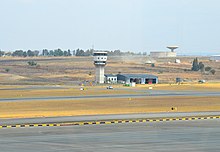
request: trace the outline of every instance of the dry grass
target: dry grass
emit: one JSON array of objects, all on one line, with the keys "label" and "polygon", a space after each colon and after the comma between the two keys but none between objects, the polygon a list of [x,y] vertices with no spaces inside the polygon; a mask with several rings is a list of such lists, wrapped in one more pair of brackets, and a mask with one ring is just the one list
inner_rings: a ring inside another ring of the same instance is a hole
[{"label": "dry grass", "polygon": [[[2,58],[1,62],[0,73],[0,83],[5,84],[57,84],[67,84],[72,83],[77,84],[85,80],[90,81],[94,81],[94,75],[95,71],[92,57],[52,57],[36,57],[34,58]],[[175,64],[174,62],[175,58],[160,59],[156,59],[157,61],[154,68],[149,65],[145,64],[147,57],[133,56],[135,57],[109,57],[108,62],[106,68],[106,73],[110,73],[117,74],[118,72],[125,73],[145,73],[157,75],[159,78],[160,82],[175,82],[176,76],[184,79],[187,81],[196,81],[202,79],[220,81],[220,62],[210,62],[208,58],[202,57],[198,59],[203,62],[206,66],[210,66],[216,70],[216,75],[204,75],[199,72],[195,72],[189,71],[192,65],[191,63],[194,58],[188,57],[181,57],[182,64]],[[27,61],[33,60],[38,63],[39,67],[34,67],[28,66]],[[11,69],[7,74],[5,71],[5,69]]]},{"label": "dry grass", "polygon": [[[23,102],[6,102],[0,103],[0,118],[19,118],[42,117],[68,116],[89,115],[114,114],[140,113],[159,112],[178,112],[212,111],[220,111],[220,102],[219,97],[175,97],[175,99],[168,97],[147,97],[145,98],[134,98],[130,99],[126,98],[120,99],[92,99],[68,101],[45,101]],[[170,109],[173,107],[178,108],[174,111]]]},{"label": "dry grass", "polygon": [[79,87],[77,88],[61,89],[57,89],[39,90],[1,90],[0,93],[0,98],[14,98],[37,97],[43,97],[60,96],[81,96],[92,95],[115,94],[135,94],[136,92],[129,91],[125,90],[109,90],[105,89],[101,90],[97,90],[98,88],[95,89],[91,87],[85,87],[85,89],[84,91],[80,91]]},{"label": "dry grass", "polygon": [[[206,84],[184,84],[180,85],[174,84],[167,84],[147,85],[139,85],[135,88],[128,88],[125,90],[118,89],[109,90],[105,89],[105,86],[86,86],[84,91],[80,91],[80,87],[76,87],[72,88],[73,87],[63,86],[67,88],[65,89],[46,89],[18,90],[1,90],[0,93],[0,98],[17,98],[22,97],[20,98],[31,97],[41,97],[62,96],[78,96],[93,95],[114,94],[135,94],[139,93],[135,91],[132,89],[137,89],[148,90],[149,86],[152,86],[154,90],[161,90],[182,91],[187,91],[191,90],[196,91],[219,91],[220,93],[220,83],[208,83]],[[17,86],[0,86],[0,89],[21,88],[25,88],[25,86],[15,85]],[[115,85],[114,88],[125,88],[121,85]]]},{"label": "dry grass", "polygon": [[211,83],[199,84],[195,84],[191,83],[193,84],[182,84],[180,85],[176,84],[172,84],[156,85],[154,88],[158,90],[178,90],[176,91],[180,90],[191,91],[189,90],[198,91],[220,91],[220,83]]}]

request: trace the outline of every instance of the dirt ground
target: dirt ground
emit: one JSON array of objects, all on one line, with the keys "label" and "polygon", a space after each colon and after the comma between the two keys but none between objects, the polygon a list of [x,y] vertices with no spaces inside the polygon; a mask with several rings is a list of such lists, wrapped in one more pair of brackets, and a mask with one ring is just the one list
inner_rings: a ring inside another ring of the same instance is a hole
[{"label": "dirt ground", "polygon": [[[88,85],[94,80],[94,75],[95,71],[92,57],[57,57],[49,58],[51,57],[19,58],[13,57],[7,58],[1,58],[0,63],[0,84],[28,84],[32,85],[47,84],[65,84],[78,85],[83,82],[87,81]],[[148,74],[153,74],[159,76],[159,83],[174,83],[176,78],[179,77],[183,79],[187,82],[191,82],[196,81],[203,79],[210,81],[220,81],[220,62],[211,62],[208,57],[199,57],[199,61],[203,62],[205,66],[209,66],[216,70],[216,75],[208,74],[203,74],[200,72],[194,72],[190,71],[194,57],[176,57],[181,60],[181,63],[179,64],[174,63],[176,58],[166,58],[154,59],[156,62],[155,67],[151,67],[151,65],[145,63],[149,60],[153,60],[148,57],[138,56],[129,56],[121,57],[109,57],[105,70],[107,74],[129,73]],[[37,62],[38,66],[30,66],[26,63],[29,61],[33,61]]]}]

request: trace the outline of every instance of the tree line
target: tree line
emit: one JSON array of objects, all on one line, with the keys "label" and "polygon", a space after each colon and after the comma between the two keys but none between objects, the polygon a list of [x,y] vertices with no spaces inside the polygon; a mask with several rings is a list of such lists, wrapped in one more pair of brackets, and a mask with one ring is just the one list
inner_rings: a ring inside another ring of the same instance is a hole
[{"label": "tree line", "polygon": [[[29,57],[46,56],[52,56],[56,57],[61,56],[92,56],[94,51],[93,49],[83,50],[84,49],[79,49],[71,51],[70,49],[66,50],[57,49],[53,50],[44,49],[41,51],[36,50],[34,51],[30,50],[26,51],[20,50],[16,50],[12,52],[5,52],[0,50],[0,57],[5,56],[22,57]],[[135,55],[135,53],[131,52],[123,52],[119,50],[115,50],[113,51],[106,51],[108,54],[108,56],[116,56],[131,55]]]}]

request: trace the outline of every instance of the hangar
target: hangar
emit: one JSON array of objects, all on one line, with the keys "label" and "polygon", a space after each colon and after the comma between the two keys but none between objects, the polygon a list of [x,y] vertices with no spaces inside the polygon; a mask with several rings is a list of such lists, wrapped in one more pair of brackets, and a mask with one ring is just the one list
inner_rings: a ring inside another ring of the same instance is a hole
[{"label": "hangar", "polygon": [[126,83],[130,83],[135,82],[137,84],[157,84],[158,82],[158,77],[154,75],[142,74],[118,74],[117,76],[118,82]]}]

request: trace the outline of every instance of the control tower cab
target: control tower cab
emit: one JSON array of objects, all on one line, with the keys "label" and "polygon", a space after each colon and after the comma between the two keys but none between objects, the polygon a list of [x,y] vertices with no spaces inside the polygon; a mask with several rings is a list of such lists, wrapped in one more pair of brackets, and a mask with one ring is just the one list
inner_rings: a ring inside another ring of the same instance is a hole
[{"label": "control tower cab", "polygon": [[93,53],[94,59],[94,64],[97,65],[104,65],[105,66],[106,65],[107,57],[107,52],[95,52]]},{"label": "control tower cab", "polygon": [[95,80],[96,83],[103,84],[105,79],[104,72],[104,68],[107,62],[107,52],[103,52],[99,51],[100,52],[94,52],[93,54],[94,60],[94,64],[96,69]]}]

